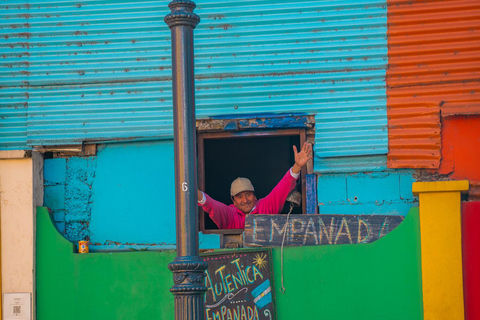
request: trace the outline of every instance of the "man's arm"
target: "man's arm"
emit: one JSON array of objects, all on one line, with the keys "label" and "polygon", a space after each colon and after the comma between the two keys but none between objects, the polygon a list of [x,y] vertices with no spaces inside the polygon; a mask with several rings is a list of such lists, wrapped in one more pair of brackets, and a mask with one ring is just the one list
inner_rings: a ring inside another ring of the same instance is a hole
[{"label": "man's arm", "polygon": [[202,207],[204,211],[208,213],[210,217],[215,223],[219,229],[239,229],[243,228],[241,219],[237,213],[235,208],[226,205],[220,202],[213,199],[203,192],[198,189],[198,205]]},{"label": "man's arm", "polygon": [[264,198],[259,201],[258,208],[258,213],[263,214],[276,214],[280,213],[289,194],[295,187],[298,176],[303,166],[305,166],[308,161],[313,158],[312,151],[312,147],[310,143],[305,143],[299,153],[295,145],[293,147],[295,159],[295,163],[289,171],[284,176],[271,192]]}]

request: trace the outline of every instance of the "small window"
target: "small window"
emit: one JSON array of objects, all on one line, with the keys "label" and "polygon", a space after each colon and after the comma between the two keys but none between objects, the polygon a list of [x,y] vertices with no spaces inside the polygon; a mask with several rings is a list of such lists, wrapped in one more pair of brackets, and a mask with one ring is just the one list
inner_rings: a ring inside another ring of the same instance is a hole
[{"label": "small window", "polygon": [[[292,146],[296,145],[298,150],[305,141],[305,129],[289,129],[285,130],[263,131],[224,132],[216,133],[198,133],[199,171],[199,188],[214,199],[229,205],[233,203],[230,197],[230,183],[238,177],[246,177],[250,179],[255,188],[255,192],[258,199],[265,197],[275,186],[294,163],[294,156]],[[207,214],[200,209],[200,230],[205,233],[239,234],[244,231],[240,229],[220,230]],[[306,171],[303,167],[296,189],[302,193],[302,206],[294,208],[292,214],[298,214],[305,213],[305,178]],[[287,203],[281,213],[288,213],[290,207]]]}]

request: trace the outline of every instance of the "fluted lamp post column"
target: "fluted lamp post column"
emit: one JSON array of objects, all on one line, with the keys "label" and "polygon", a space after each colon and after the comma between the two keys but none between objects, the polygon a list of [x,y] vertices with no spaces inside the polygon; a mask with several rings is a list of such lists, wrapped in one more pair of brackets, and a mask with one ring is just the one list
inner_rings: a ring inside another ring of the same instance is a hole
[{"label": "fluted lamp post column", "polygon": [[169,268],[173,273],[174,286],[169,290],[175,295],[175,320],[182,320],[204,319],[204,303],[203,299],[206,288],[204,284],[205,270],[208,266],[199,256],[198,240],[197,187],[195,119],[194,81],[193,30],[201,19],[194,13],[195,3],[189,0],[174,0],[168,5],[171,11],[164,19],[171,30],[174,124],[176,219],[176,229],[177,257],[169,264]]}]

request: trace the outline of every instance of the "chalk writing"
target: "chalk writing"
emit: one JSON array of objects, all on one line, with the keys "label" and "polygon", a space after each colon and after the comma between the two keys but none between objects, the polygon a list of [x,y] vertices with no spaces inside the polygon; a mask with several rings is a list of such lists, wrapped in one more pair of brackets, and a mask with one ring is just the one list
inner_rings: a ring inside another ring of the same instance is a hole
[{"label": "chalk writing", "polygon": [[375,241],[384,236],[397,227],[403,220],[404,216],[382,215],[322,215],[318,214],[300,215],[295,215],[291,216],[287,226],[286,215],[255,215],[246,215],[244,238],[244,244],[247,246],[280,246],[285,232],[286,232],[285,245],[305,245],[346,244],[367,243]]},{"label": "chalk writing", "polygon": [[205,285],[207,289],[205,296],[205,320],[253,320],[274,319],[273,296],[272,284],[270,280],[271,275],[270,258],[270,253],[268,250],[256,251],[238,251],[234,253],[204,255],[203,258],[208,264],[206,272]]}]

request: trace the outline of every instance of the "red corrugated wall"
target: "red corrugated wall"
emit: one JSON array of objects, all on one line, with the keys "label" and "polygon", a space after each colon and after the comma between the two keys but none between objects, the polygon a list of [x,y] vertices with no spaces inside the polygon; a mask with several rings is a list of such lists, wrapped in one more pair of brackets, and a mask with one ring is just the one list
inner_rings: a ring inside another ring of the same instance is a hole
[{"label": "red corrugated wall", "polygon": [[387,109],[389,136],[388,167],[393,168],[424,168],[435,169],[439,168],[441,159],[441,124],[442,114],[463,113],[478,114],[480,110],[478,102],[480,98],[480,1],[475,0],[465,1],[417,1],[388,1],[388,57],[389,61],[386,80],[387,88]]}]

